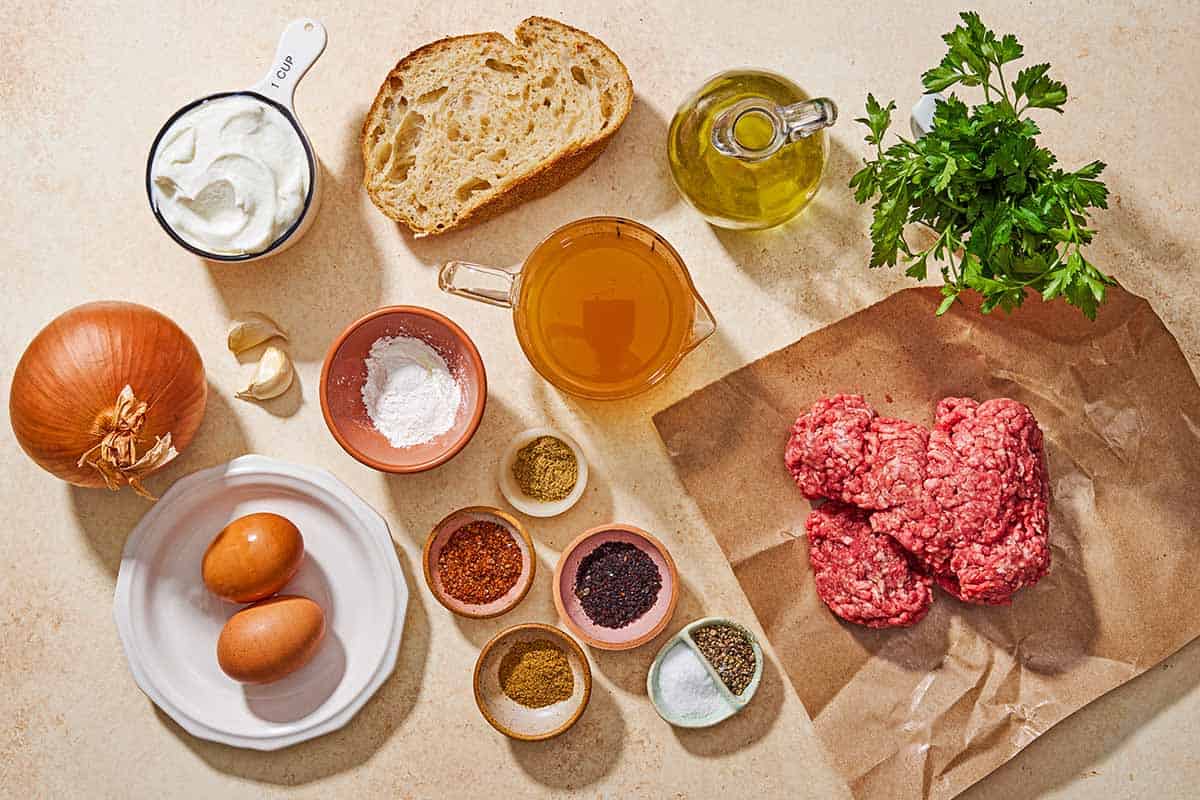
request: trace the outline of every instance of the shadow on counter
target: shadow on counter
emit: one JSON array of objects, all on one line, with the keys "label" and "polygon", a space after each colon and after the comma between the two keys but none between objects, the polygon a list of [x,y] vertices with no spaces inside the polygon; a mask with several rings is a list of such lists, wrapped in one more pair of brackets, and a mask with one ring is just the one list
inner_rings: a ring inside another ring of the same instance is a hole
[{"label": "shadow on counter", "polygon": [[[1042,797],[1073,784],[1081,796],[1090,795],[1080,782],[1115,768],[1105,763],[1108,756],[1122,747],[1145,726],[1196,689],[1196,676],[1200,674],[1200,640],[1192,642],[1160,664],[1125,684],[1119,690],[1107,693],[1057,724],[1029,744],[1018,757],[1010,760],[958,796],[962,800],[989,800],[993,798]],[[1136,783],[1126,783],[1133,797],[1140,787],[1153,797],[1154,776],[1147,773],[1139,776]],[[1109,778],[1105,788],[1116,786],[1117,778]]]},{"label": "shadow on counter", "polygon": [[430,624],[419,579],[405,550],[392,542],[410,592],[396,668],[375,694],[349,723],[342,729],[279,751],[265,752],[236,748],[196,738],[186,732],[156,706],[155,712],[161,722],[191,750],[214,769],[251,780],[280,785],[302,785],[352,769],[366,762],[383,745],[410,714],[420,693],[429,652]]},{"label": "shadow on counter", "polygon": [[770,657],[765,657],[761,682],[753,698],[740,713],[710,728],[692,729],[672,727],[672,731],[683,747],[691,754],[707,758],[716,758],[733,754],[757,742],[771,730],[780,714],[786,689],[781,673]]},{"label": "shadow on counter", "polygon": [[860,152],[849,150],[839,137],[830,132],[828,161],[819,191],[808,206],[796,218],[775,228],[759,231],[740,231],[713,227],[716,238],[738,268],[780,304],[791,308],[816,324],[828,324],[914,283],[901,268],[869,269],[871,208],[856,204],[847,183],[861,164]]},{"label": "shadow on counter", "polygon": [[359,121],[363,117],[356,114],[342,138],[347,147],[340,160],[346,170],[339,175],[322,160],[322,201],[311,229],[289,249],[262,262],[244,263],[202,262],[229,316],[254,310],[269,315],[290,334],[286,349],[296,361],[321,363],[330,342],[353,320],[381,304],[385,249],[374,233],[368,215],[377,213],[360,185]]},{"label": "shadow on counter", "polygon": [[494,219],[441,235],[415,239],[399,226],[404,244],[414,256],[429,267],[438,268],[447,260],[458,259],[508,268],[520,265],[538,242],[552,231],[573,220],[590,216],[615,214],[647,223],[670,209],[680,200],[671,179],[665,151],[668,121],[640,97],[636,95],[630,114],[605,151],[577,177],[545,196],[522,204]]},{"label": "shadow on counter", "polygon": [[609,690],[598,682],[593,682],[591,698],[585,712],[571,729],[556,738],[538,742],[507,741],[515,761],[527,775],[540,784],[559,791],[575,790],[599,781],[611,772],[619,761],[626,737],[626,726],[618,705]]},{"label": "shadow on counter", "polygon": [[[102,488],[85,488],[70,486],[69,491],[73,513],[97,560],[115,577],[119,569],[125,538],[153,504],[127,488],[115,493]],[[176,480],[188,474],[225,462],[248,452],[247,438],[230,399],[221,394],[210,380],[204,419],[192,442],[177,458],[147,480],[147,488],[158,497]]]}]

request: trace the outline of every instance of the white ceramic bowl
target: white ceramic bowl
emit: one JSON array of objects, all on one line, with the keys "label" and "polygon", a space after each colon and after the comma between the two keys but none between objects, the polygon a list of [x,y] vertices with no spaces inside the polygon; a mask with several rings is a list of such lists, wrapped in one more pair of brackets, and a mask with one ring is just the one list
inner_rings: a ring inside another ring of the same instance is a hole
[{"label": "white ceramic bowl", "polygon": [[[575,505],[582,496],[588,482],[588,465],[582,450],[571,437],[548,427],[539,427],[525,430],[513,438],[500,461],[498,471],[498,481],[503,496],[517,510],[529,516],[545,518],[563,513]],[[523,493],[511,471],[519,450],[541,436],[550,436],[561,440],[571,448],[578,465],[578,478],[571,492],[563,499],[550,502],[540,501]]]},{"label": "white ceramic bowl", "polygon": [[[114,616],[133,676],[146,695],[176,722],[197,737],[239,747],[273,751],[324,734],[345,726],[395,668],[409,592],[384,519],[328,472],[252,455],[183,477],[168,490],[129,535],[122,556],[114,603]],[[274,684],[243,686],[222,673],[216,658],[217,638],[226,620],[243,606],[224,602],[208,591],[201,580],[200,562],[210,540],[233,519],[263,510],[281,514],[296,524],[304,537],[305,553],[301,568],[283,591],[308,596],[326,611],[327,634],[312,662]]]}]

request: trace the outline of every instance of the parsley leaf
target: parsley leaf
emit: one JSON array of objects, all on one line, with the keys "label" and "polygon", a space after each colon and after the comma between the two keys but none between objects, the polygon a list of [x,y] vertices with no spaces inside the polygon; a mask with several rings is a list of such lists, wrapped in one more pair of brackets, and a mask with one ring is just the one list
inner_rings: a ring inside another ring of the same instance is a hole
[{"label": "parsley leaf", "polygon": [[[960,13],[961,24],[942,37],[948,49],[940,63],[921,77],[927,92],[939,92],[954,86],[980,87],[985,102],[971,107],[952,94],[936,106],[931,133],[915,141],[901,140],[887,148],[883,143],[897,105],[867,95],[866,116],[856,120],[867,127],[866,141],[876,152],[850,180],[857,203],[873,203],[871,268],[904,262],[907,276],[924,281],[932,261],[944,276],[943,301],[936,313],[945,314],[966,290],[982,295],[981,312],[1020,307],[1031,290],[1047,301],[1063,299],[1093,320],[1113,280],[1088,261],[1081,251],[1096,235],[1088,225],[1088,209],[1107,207],[1108,190],[1099,178],[1106,165],[1097,160],[1071,172],[1060,168],[1053,153],[1036,142],[1040,127],[1024,113],[1032,107],[1061,112],[1068,96],[1066,85],[1051,78],[1048,63],[1022,68],[1011,83],[1004,78],[1004,65],[1024,57],[1023,47],[1012,33],[997,37],[974,12]],[[922,224],[937,234],[934,243],[923,249],[912,250],[905,237],[906,225]]]}]

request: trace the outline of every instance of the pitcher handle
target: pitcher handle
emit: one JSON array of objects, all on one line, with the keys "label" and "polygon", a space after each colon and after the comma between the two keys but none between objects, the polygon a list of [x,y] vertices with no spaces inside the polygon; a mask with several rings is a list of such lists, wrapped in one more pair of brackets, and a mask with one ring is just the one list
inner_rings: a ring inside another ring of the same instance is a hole
[{"label": "pitcher handle", "polygon": [[443,291],[499,307],[511,308],[513,304],[513,296],[517,274],[508,270],[469,262],[453,260],[445,263],[439,272],[439,286]]}]

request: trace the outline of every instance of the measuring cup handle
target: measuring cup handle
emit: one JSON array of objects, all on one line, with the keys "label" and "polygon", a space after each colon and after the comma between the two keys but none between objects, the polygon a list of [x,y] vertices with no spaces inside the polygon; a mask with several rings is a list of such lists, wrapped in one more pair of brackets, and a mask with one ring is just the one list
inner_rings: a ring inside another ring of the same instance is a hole
[{"label": "measuring cup handle", "polygon": [[439,273],[439,286],[443,291],[499,307],[512,308],[513,296],[517,274],[503,269],[462,261],[449,261],[444,264]]},{"label": "measuring cup handle", "polygon": [[327,31],[321,23],[311,18],[300,18],[289,23],[281,35],[273,62],[266,75],[251,90],[276,101],[294,113],[293,99],[296,86],[302,77],[321,55],[327,44]]}]

